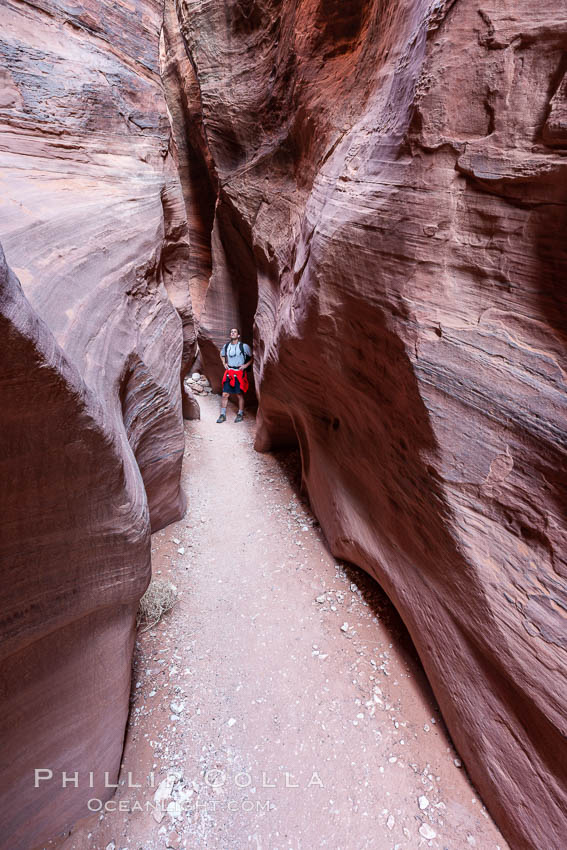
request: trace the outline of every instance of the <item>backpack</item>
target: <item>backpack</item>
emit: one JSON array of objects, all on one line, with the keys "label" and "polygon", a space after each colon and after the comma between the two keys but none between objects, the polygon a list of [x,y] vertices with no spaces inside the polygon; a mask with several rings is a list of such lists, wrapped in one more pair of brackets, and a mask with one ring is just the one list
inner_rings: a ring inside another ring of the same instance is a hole
[{"label": "backpack", "polygon": [[[238,344],[240,347],[240,352],[243,358],[245,363],[250,356],[246,355],[243,344],[240,340]],[[225,356],[228,362],[228,346],[233,344],[229,341],[223,347],[225,350]],[[248,365],[243,371],[247,372],[251,368]]]}]

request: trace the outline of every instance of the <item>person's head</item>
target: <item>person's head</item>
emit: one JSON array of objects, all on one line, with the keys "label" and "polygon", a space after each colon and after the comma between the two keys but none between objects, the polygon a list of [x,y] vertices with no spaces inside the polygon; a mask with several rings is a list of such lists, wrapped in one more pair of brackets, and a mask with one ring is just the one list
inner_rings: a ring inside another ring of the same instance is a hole
[{"label": "person's head", "polygon": [[230,331],[230,340],[235,341],[239,339],[240,335],[238,328],[232,328]]}]

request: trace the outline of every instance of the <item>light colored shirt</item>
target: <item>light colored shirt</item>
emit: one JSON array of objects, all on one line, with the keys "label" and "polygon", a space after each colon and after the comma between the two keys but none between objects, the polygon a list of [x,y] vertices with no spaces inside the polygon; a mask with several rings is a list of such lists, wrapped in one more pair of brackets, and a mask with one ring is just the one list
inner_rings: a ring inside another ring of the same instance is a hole
[{"label": "light colored shirt", "polygon": [[251,350],[249,346],[243,343],[243,348],[246,356],[244,358],[240,350],[240,342],[235,343],[237,344],[228,343],[223,346],[221,350],[221,356],[226,358],[230,368],[237,368],[249,360],[251,356]]}]

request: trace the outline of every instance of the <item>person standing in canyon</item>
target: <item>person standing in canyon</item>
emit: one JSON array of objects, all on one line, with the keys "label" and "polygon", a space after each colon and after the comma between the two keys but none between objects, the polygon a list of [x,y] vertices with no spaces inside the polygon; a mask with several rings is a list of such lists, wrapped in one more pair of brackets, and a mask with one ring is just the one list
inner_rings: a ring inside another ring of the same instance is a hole
[{"label": "person standing in canyon", "polygon": [[229,395],[233,394],[237,396],[239,409],[234,422],[240,422],[244,417],[244,405],[245,401],[244,394],[248,389],[248,378],[245,370],[252,364],[252,353],[250,347],[246,344],[241,342],[239,329],[233,328],[230,332],[230,339],[222,348],[220,354],[225,370],[223,375],[221,409],[217,424],[226,421],[226,411]]}]

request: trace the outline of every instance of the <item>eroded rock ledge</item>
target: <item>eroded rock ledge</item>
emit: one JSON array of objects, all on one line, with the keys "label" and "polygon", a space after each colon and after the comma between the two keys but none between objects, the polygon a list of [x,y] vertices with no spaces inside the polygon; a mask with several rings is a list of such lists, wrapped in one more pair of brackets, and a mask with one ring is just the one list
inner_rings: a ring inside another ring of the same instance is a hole
[{"label": "eroded rock ledge", "polygon": [[184,80],[185,116],[195,116],[187,148],[187,194],[207,198],[207,215],[191,223],[202,250],[193,259],[195,288],[201,287],[201,350],[210,379],[218,368],[214,349],[234,321],[255,337],[255,375],[259,401],[258,449],[300,442],[305,485],[334,553],[363,567],[383,584],[408,625],[455,741],[488,807],[515,847],[561,847],[565,830],[565,533],[565,295],[566,252],[565,61],[567,22],[554,1],[498,0],[449,2],[242,0],[219,4],[181,0],[175,5],[187,55],[177,54],[178,79]]},{"label": "eroded rock ledge", "polygon": [[[104,773],[115,783],[119,766],[128,711],[131,658],[135,634],[134,621],[138,601],[150,578],[150,537],[148,507],[134,455],[126,453],[120,439],[105,422],[104,409],[56,341],[50,330],[31,308],[0,250],[0,311],[2,423],[2,474],[0,478],[0,503],[2,507],[2,585],[0,591],[2,619],[2,708],[0,727],[2,746],[2,847],[32,848],[85,815],[89,797],[107,798],[111,790],[105,788]],[[34,787],[35,769],[52,770],[54,780]],[[71,777],[78,771],[81,787],[62,790],[62,771]],[[97,780],[89,789],[89,770]]]},{"label": "eroded rock ledge", "polygon": [[[130,670],[137,602],[150,579],[150,532],[180,517],[185,509],[179,478],[184,444],[182,415],[195,416],[199,411],[187,394],[182,401],[180,376],[194,360],[196,341],[188,285],[189,242],[186,216],[160,74],[159,43],[163,12],[158,0],[128,3],[100,0],[71,6],[62,0],[6,1],[2,9],[0,93],[0,241],[19,284],[2,258],[0,286],[2,410],[0,414],[3,576],[0,632],[2,640],[2,838],[12,850],[36,846],[85,815],[89,797],[107,798],[113,791],[104,785],[104,771],[112,783],[118,773],[128,710]],[[55,781],[33,788],[35,767],[53,771]],[[80,788],[61,790],[61,771],[81,776]]]}]

